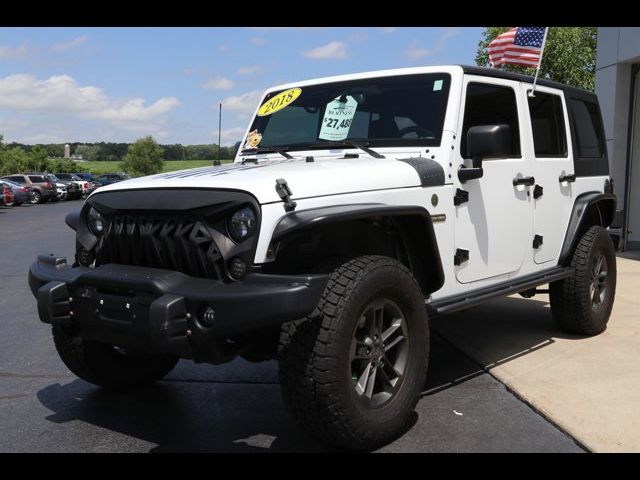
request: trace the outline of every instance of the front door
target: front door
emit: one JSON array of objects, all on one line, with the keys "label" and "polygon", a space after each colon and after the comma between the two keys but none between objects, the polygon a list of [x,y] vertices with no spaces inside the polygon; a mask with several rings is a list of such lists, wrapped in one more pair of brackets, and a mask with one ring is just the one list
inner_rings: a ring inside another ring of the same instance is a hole
[{"label": "front door", "polygon": [[532,205],[530,194],[533,187],[522,184],[514,185],[514,180],[532,176],[531,160],[525,157],[521,144],[521,131],[519,119],[526,110],[518,82],[493,78],[468,76],[465,81],[465,95],[464,116],[458,128],[461,133],[456,164],[471,167],[471,159],[466,158],[466,133],[471,126],[504,124],[510,127],[511,145],[509,154],[502,158],[484,158],[482,165],[484,171],[483,178],[470,180],[456,186],[468,193],[468,201],[456,207],[455,248],[468,252],[468,260],[462,261],[456,267],[456,279],[462,283],[469,283],[514,272],[520,269],[526,257],[531,252],[532,230]]}]

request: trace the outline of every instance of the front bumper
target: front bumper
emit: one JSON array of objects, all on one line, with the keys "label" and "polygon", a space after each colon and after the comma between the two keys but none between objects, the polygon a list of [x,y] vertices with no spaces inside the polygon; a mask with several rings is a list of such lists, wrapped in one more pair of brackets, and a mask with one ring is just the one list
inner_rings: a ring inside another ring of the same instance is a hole
[{"label": "front bumper", "polygon": [[[205,362],[211,355],[211,349],[220,340],[304,317],[312,312],[319,300],[328,279],[328,275],[281,275],[249,274],[244,281],[227,284],[220,281],[190,277],[175,271],[112,264],[108,264],[95,268],[68,266],[65,257],[40,255],[29,271],[29,284],[32,292],[37,299],[39,317],[44,323],[77,327],[84,338],[151,353],[169,354]],[[214,313],[205,317],[204,310],[210,306]]]}]

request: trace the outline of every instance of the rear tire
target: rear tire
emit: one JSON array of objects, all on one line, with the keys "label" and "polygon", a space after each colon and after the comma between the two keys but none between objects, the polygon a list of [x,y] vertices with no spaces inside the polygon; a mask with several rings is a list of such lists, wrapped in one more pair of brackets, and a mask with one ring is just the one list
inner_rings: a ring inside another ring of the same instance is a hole
[{"label": "rear tire", "polygon": [[379,256],[365,256],[348,261],[334,271],[316,309],[308,318],[282,325],[279,350],[281,388],[286,405],[298,425],[311,435],[331,445],[359,450],[371,450],[390,442],[406,431],[414,414],[414,409],[425,383],[429,351],[429,329],[423,295],[411,273],[395,259]]},{"label": "rear tire", "polygon": [[553,317],[558,327],[565,332],[590,336],[596,335],[603,332],[606,328],[614,302],[616,283],[616,264],[615,249],[606,229],[601,226],[592,226],[580,239],[572,255],[571,262],[572,276],[550,284],[550,304]]},{"label": "rear tire", "polygon": [[83,339],[70,333],[60,326],[53,326],[53,333],[54,343],[60,357],[70,371],[85,381],[113,390],[124,390],[150,384],[162,378],[172,370],[178,361],[177,357],[128,353],[118,349],[113,346]]},{"label": "rear tire", "polygon": [[39,192],[34,191],[32,195],[31,203],[34,204],[38,204],[42,203],[42,198]]}]

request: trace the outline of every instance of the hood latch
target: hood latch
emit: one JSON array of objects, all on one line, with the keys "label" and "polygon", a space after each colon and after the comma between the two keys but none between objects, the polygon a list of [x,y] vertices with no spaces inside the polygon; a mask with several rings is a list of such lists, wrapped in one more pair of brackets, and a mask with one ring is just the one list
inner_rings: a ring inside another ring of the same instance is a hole
[{"label": "hood latch", "polygon": [[287,213],[296,209],[297,203],[291,200],[292,193],[285,179],[276,179],[276,185],[275,189],[278,195],[284,204],[284,209]]}]

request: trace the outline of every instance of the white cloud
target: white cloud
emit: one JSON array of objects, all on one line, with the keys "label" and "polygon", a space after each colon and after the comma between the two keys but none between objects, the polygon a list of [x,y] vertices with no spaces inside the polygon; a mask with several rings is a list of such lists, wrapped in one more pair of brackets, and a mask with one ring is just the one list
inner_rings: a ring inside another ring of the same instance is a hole
[{"label": "white cloud", "polygon": [[257,46],[261,46],[266,44],[267,43],[265,39],[260,37],[255,37],[251,39],[251,43]]},{"label": "white cloud", "polygon": [[262,68],[258,65],[251,65],[247,66],[243,66],[238,68],[237,72],[241,75],[250,75],[258,73],[261,69]]},{"label": "white cloud", "polygon": [[87,35],[83,35],[75,38],[71,40],[64,42],[60,42],[53,45],[49,50],[57,52],[65,51],[69,50],[81,45],[87,41],[89,37]]},{"label": "white cloud", "polygon": [[343,59],[348,57],[347,47],[344,42],[334,41],[325,45],[314,48],[302,53],[305,57],[317,59]]},{"label": "white cloud", "polygon": [[[243,141],[243,136],[246,131],[246,127],[232,127],[234,128],[222,129],[221,132],[221,143],[223,146],[232,145],[239,141]],[[213,139],[213,141],[217,143],[218,139],[218,130],[210,131],[210,134]]]},{"label": "white cloud", "polygon": [[83,118],[106,120],[112,124],[126,129],[139,130],[145,127],[153,128],[162,122],[162,116],[180,104],[176,97],[163,97],[148,105],[143,98],[119,99],[108,97],[101,88],[90,86],[79,86],[73,77],[66,75],[57,75],[41,80],[30,74],[16,74],[0,78],[0,107],[21,111],[67,113]]},{"label": "white cloud", "polygon": [[326,28],[328,27],[248,27],[255,30],[262,30],[266,31],[273,30],[291,30],[289,29],[298,30],[321,30]]},{"label": "white cloud", "polygon": [[384,27],[381,29],[383,33],[388,34],[394,33],[397,29],[396,27]]},{"label": "white cloud", "polygon": [[14,47],[10,46],[6,46],[0,45],[0,60],[8,60],[12,59],[23,58],[27,56],[29,52],[28,44],[26,40],[21,45]]},{"label": "white cloud", "polygon": [[261,89],[249,92],[236,96],[232,96],[222,100],[223,106],[223,115],[226,110],[231,110],[240,116],[245,118],[253,114],[262,98],[264,93]]},{"label": "white cloud", "polygon": [[224,76],[219,76],[212,78],[207,81],[201,85],[204,89],[223,90],[228,90],[232,89],[234,85],[233,81],[228,78]]},{"label": "white cloud", "polygon": [[405,52],[405,55],[412,60],[417,60],[434,54],[440,51],[445,47],[447,42],[450,38],[459,34],[460,33],[460,29],[456,27],[450,27],[443,29],[443,32],[437,40],[435,46],[431,48],[419,47],[416,41],[412,42],[411,44]]}]

